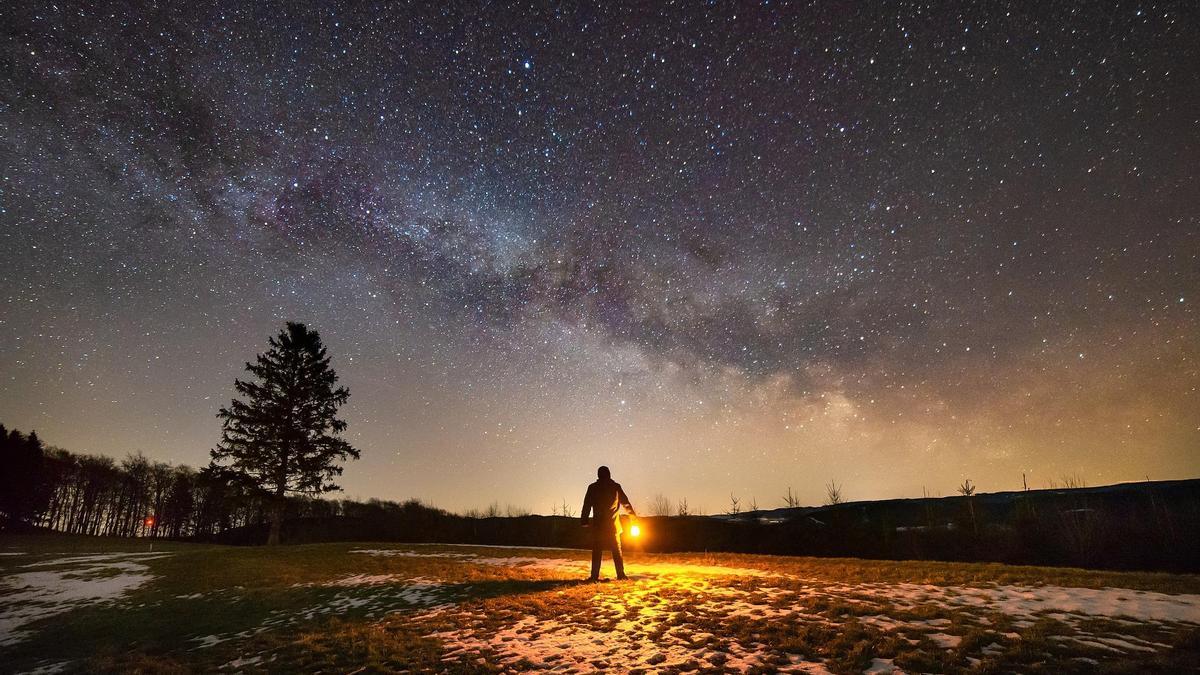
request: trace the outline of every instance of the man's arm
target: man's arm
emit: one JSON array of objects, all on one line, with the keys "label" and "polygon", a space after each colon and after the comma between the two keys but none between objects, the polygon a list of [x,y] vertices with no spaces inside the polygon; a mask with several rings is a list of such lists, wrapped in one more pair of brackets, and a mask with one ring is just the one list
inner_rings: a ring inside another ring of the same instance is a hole
[{"label": "man's arm", "polygon": [[620,486],[618,484],[618,496],[620,504],[625,508],[628,513],[636,517],[637,515],[632,506],[629,499]]},{"label": "man's arm", "polygon": [[588,522],[590,513],[593,508],[593,492],[590,485],[586,492],[584,502],[581,511],[581,523],[585,526]]}]

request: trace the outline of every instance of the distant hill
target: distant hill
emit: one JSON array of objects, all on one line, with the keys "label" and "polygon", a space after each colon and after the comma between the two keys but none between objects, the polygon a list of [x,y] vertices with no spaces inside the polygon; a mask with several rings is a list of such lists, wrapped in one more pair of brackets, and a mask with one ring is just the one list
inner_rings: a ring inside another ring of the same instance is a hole
[{"label": "distant hill", "polygon": [[[998,509],[1013,508],[1023,504],[1040,503],[1054,503],[1063,499],[1085,499],[1090,496],[1105,502],[1130,498],[1143,498],[1149,495],[1177,495],[1200,489],[1200,479],[1131,482],[1092,487],[1035,489],[1019,491],[1005,491],[990,493],[979,493],[973,496],[978,508]],[[965,496],[955,495],[943,497],[904,498],[850,502],[834,505],[787,507],[742,512],[737,514],[715,514],[707,517],[723,520],[763,519],[782,522],[804,517],[821,518],[823,514],[837,513],[849,509],[864,509],[873,512],[911,512],[915,507],[922,516],[926,508],[942,510],[964,502]],[[922,525],[918,518],[911,526]]]},{"label": "distant hill", "polygon": [[1048,489],[978,494],[974,496],[882,500],[817,507],[783,508],[711,517],[726,523],[754,524],[752,537],[762,537],[765,542],[757,546],[740,538],[735,547],[775,553],[844,556],[891,559],[923,559],[1004,562],[1022,564],[1066,565],[1090,568],[1200,571],[1200,506],[1200,479],[1115,484],[1100,487]]}]

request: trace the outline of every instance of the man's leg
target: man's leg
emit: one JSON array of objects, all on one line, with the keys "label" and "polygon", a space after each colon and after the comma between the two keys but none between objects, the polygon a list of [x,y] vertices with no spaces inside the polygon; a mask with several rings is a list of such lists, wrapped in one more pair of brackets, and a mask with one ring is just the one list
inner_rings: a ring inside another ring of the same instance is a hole
[{"label": "man's leg", "polygon": [[617,578],[622,580],[627,578],[624,569],[621,545],[621,537],[619,533],[614,533],[612,542],[611,543],[613,560],[616,571]]},{"label": "man's leg", "polygon": [[593,539],[592,554],[590,580],[598,580],[599,578],[602,555],[601,542],[599,538]]}]

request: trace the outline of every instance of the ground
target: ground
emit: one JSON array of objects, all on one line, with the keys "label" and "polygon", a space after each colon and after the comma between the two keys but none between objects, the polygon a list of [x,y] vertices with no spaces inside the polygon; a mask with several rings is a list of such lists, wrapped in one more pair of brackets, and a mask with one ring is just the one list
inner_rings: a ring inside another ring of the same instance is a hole
[{"label": "ground", "polygon": [[239,548],[47,536],[0,538],[0,671],[228,672],[555,671],[884,673],[889,672],[1180,672],[1200,669],[1200,577],[989,565],[727,555],[630,553],[629,582],[586,583],[588,553],[578,550],[390,544],[332,544],[273,548]]}]

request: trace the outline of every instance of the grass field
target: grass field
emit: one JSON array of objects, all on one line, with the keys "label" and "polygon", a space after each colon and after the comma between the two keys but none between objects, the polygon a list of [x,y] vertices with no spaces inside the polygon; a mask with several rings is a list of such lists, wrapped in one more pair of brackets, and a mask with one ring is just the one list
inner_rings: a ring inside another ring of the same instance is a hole
[{"label": "grass field", "polygon": [[331,544],[275,548],[233,548],[118,540],[33,536],[0,538],[0,669],[16,672],[336,672],[556,670],[560,671],[707,672],[1193,672],[1200,668],[1200,577],[987,565],[723,555],[629,555],[630,582],[586,583],[586,551],[387,544]]}]

